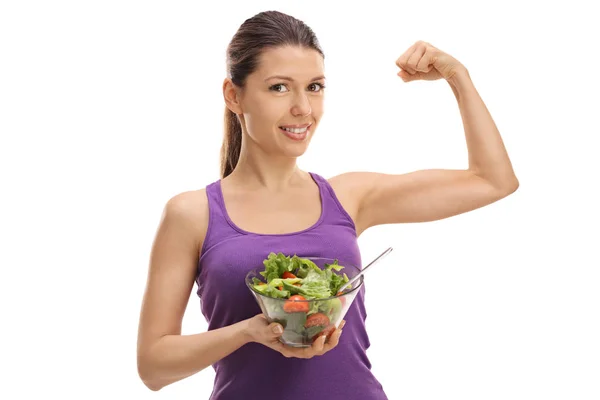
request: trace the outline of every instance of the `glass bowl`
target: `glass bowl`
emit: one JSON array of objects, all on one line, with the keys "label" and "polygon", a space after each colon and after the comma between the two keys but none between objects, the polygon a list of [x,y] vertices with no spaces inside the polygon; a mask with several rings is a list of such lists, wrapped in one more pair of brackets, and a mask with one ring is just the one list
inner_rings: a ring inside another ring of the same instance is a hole
[{"label": "glass bowl", "polygon": [[[245,282],[259,305],[261,310],[266,317],[269,323],[276,322],[283,325],[284,331],[280,339],[283,344],[294,347],[310,347],[314,341],[322,335],[326,335],[328,340],[330,336],[340,324],[363,284],[364,276],[341,293],[327,298],[303,300],[293,300],[273,297],[263,294],[254,287],[256,279],[266,283],[265,279],[260,273],[264,268],[250,270],[246,275]],[[357,275],[361,270],[356,266],[339,262],[344,268],[339,271],[331,271],[339,275],[345,274],[350,279]],[[336,260],[328,258],[305,257],[317,265],[321,270],[325,269],[325,264],[333,264]]]}]

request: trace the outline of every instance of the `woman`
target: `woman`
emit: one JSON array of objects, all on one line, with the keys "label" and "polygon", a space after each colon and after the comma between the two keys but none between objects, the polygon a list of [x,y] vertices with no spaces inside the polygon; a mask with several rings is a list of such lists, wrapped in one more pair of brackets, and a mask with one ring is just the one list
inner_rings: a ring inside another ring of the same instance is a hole
[{"label": "woman", "polygon": [[[222,154],[222,178],[199,190],[179,194],[167,201],[152,249],[147,286],[141,313],[138,344],[138,367],[141,380],[155,391],[213,365],[217,374],[211,399],[387,399],[382,386],[372,374],[366,351],[370,344],[365,328],[364,287],[359,292],[345,319],[325,344],[324,336],[309,348],[291,348],[279,343],[280,325],[268,323],[243,282],[248,269],[260,266],[270,252],[342,259],[359,266],[361,260],[356,238],[368,228],[383,224],[439,220],[485,206],[514,192],[519,185],[495,124],[471,82],[467,69],[454,58],[425,42],[417,42],[396,61],[403,81],[446,79],[455,94],[463,119],[469,154],[468,170],[425,170],[399,175],[351,172],[328,179],[299,169],[295,160],[305,152],[323,114],[324,88],[323,53],[313,32],[303,22],[273,10],[261,13],[244,22],[228,46],[228,76],[223,83],[226,134]],[[208,332],[181,336],[182,318],[195,281],[203,312],[209,324]]]}]

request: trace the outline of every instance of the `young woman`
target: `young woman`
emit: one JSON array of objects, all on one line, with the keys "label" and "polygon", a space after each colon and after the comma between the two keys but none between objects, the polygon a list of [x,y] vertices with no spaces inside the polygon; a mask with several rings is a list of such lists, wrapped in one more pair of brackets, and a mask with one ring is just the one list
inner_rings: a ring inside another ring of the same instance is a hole
[{"label": "young woman", "polygon": [[[498,131],[463,64],[428,43],[416,42],[397,61],[403,81],[445,79],[456,96],[464,125],[470,163],[467,170],[424,170],[398,175],[361,172],[350,172],[327,179],[315,173],[300,170],[295,162],[307,149],[323,114],[325,79],[323,75],[324,55],[314,34],[301,20],[271,10],[244,21],[228,46],[228,75],[223,84],[226,134],[222,153],[222,177],[200,190],[181,193],[167,201],[153,245],[140,322],[138,344],[138,369],[142,381],[154,391],[213,366],[216,372],[212,399],[387,399],[384,390],[372,372],[366,352],[370,341],[365,326],[364,286],[360,291],[342,323],[327,342],[318,339],[310,348],[289,348],[278,341],[281,331],[279,324],[268,324],[244,282],[246,272],[260,266],[270,252],[342,259],[358,266],[362,263],[356,239],[368,228],[383,224],[437,220],[474,210],[503,198],[517,190],[518,182]],[[195,281],[209,331],[191,335],[181,335],[182,318]]]}]

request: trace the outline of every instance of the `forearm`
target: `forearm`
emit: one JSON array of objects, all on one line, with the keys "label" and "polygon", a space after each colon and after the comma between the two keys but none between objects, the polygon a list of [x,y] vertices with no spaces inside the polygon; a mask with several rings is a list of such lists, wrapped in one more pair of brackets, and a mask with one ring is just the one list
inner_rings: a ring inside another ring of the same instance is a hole
[{"label": "forearm", "polygon": [[190,376],[219,361],[250,341],[246,333],[246,320],[223,328],[192,335],[168,335],[161,338],[144,354],[140,355],[138,362],[140,376],[146,385],[153,390],[158,390],[170,384]]},{"label": "forearm", "polygon": [[501,136],[491,115],[476,89],[466,69],[462,69],[448,80],[457,100],[464,128],[469,157],[469,169],[501,190],[512,190],[518,186],[518,181],[513,170],[512,166]]}]

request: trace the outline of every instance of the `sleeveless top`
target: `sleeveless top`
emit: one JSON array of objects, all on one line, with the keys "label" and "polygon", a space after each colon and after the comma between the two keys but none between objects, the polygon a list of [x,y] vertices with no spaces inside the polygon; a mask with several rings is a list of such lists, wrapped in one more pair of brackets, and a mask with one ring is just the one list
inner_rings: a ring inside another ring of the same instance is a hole
[{"label": "sleeveless top", "polygon": [[[340,265],[349,264],[362,268],[355,226],[352,219],[342,206],[329,183],[323,177],[311,172],[311,177],[318,186],[321,199],[321,215],[317,222],[302,231],[282,234],[261,234],[245,231],[233,223],[226,211],[220,179],[206,186],[209,209],[209,220],[206,236],[201,250],[196,279],[201,310],[208,323],[208,330],[218,329],[252,317],[262,312],[245,283],[245,276],[251,269],[264,267],[263,262],[270,252],[307,257],[338,258]],[[371,364],[366,353],[370,345],[365,326],[366,312],[364,302],[366,280],[344,318],[346,322],[338,346],[321,356],[316,356],[311,359],[287,358],[278,352],[258,343],[248,343],[213,365],[216,375],[211,400],[281,399],[290,400],[310,399],[347,400],[388,400],[381,385],[371,372]]]}]

